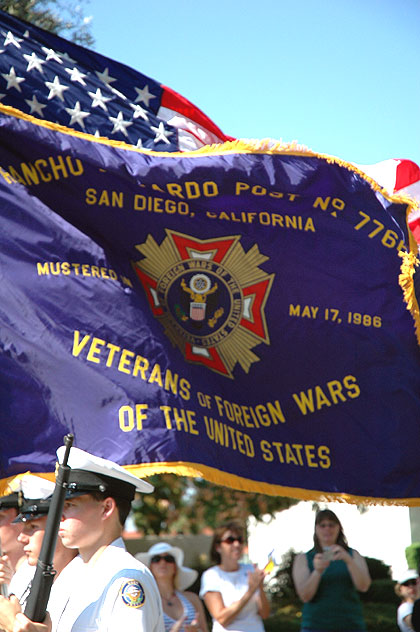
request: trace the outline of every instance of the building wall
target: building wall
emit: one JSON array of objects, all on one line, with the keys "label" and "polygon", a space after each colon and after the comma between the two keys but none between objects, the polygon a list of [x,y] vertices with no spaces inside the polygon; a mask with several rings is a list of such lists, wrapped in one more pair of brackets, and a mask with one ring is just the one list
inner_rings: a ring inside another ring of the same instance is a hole
[{"label": "building wall", "polygon": [[[404,549],[411,543],[410,512],[409,507],[377,506],[366,507],[365,513],[360,513],[356,506],[344,503],[321,503],[320,508],[328,508],[335,512],[342,524],[350,546],[359,551],[362,555],[379,559],[392,567],[393,578],[396,578],[407,566]],[[249,542],[249,558],[263,568],[271,549],[275,551],[276,561],[280,561],[282,555],[291,548],[296,552],[306,551],[312,547],[315,515],[312,502],[301,502],[285,511],[279,512],[274,520],[265,524],[257,523],[253,518],[249,520],[248,530]],[[417,512],[419,532],[420,537],[420,512]]]}]

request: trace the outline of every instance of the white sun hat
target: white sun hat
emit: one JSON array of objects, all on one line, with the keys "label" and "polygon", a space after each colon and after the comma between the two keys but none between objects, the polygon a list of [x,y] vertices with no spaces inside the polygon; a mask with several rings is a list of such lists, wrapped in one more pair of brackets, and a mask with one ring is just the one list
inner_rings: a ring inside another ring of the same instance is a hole
[{"label": "white sun hat", "polygon": [[198,577],[198,573],[196,570],[183,566],[184,552],[179,547],[173,546],[165,542],[159,542],[151,547],[147,552],[139,553],[135,555],[136,558],[150,568],[152,556],[168,554],[173,556],[175,560],[177,568],[177,586],[180,591],[182,591],[191,586]]},{"label": "white sun hat", "polygon": [[419,576],[415,569],[409,569],[404,572],[398,577],[397,582],[401,585],[405,583],[410,580],[417,580]]}]

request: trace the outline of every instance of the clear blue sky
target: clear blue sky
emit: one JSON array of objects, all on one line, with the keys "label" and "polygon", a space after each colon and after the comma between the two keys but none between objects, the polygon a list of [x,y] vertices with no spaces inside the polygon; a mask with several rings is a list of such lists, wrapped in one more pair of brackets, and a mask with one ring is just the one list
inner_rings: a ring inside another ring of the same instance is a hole
[{"label": "clear blue sky", "polygon": [[179,92],[203,110],[226,133],[238,138],[281,138],[286,141],[296,140],[314,150],[338,156],[346,160],[367,164],[390,158],[408,158],[420,164],[420,0],[210,0],[158,0],[154,2],[139,0],[91,0],[85,5],[84,14],[93,16],[91,27],[97,51],[132,67]]}]

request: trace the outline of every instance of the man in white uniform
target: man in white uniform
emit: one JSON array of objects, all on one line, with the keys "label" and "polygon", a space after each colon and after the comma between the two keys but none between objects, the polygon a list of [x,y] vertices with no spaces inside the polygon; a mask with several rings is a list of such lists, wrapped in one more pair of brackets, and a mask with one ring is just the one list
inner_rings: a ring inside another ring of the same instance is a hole
[{"label": "man in white uniform", "polygon": [[[0,628],[4,628],[8,632],[15,629],[15,616],[20,609],[24,610],[31,587],[35,569],[41,549],[52,494],[55,486],[53,482],[30,474],[21,479],[21,490],[25,495],[20,508],[20,512],[13,522],[20,525],[22,529],[18,536],[18,541],[23,545],[23,549],[26,559],[13,576],[9,586],[9,594],[14,596],[9,600],[0,598]],[[58,578],[64,567],[77,555],[77,551],[65,548],[59,540],[54,555],[53,564],[55,572],[54,581]]]},{"label": "man in white uniform", "polygon": [[23,500],[23,495],[19,492],[14,492],[0,498],[0,590],[1,594],[7,595],[7,586],[16,570],[25,559],[23,552],[23,545],[17,539],[21,529],[21,525],[13,524]]},{"label": "man in white uniform", "polygon": [[[149,569],[126,551],[122,538],[123,527],[136,491],[147,493],[153,492],[153,486],[129,473],[115,463],[92,455],[76,448],[71,448],[68,464],[71,468],[68,489],[58,536],[66,547],[79,550],[80,555],[67,566],[54,586],[54,595],[48,606],[52,621],[53,632],[132,632],[164,632],[161,598],[156,583]],[[64,446],[57,453],[60,461],[65,451]]]},{"label": "man in white uniform", "polygon": [[[12,632],[61,632],[164,632],[163,614],[160,596],[156,583],[149,569],[126,551],[121,535],[136,490],[145,493],[153,492],[153,486],[129,473],[115,463],[92,455],[76,448],[71,448],[68,463],[71,468],[68,490],[59,531],[59,536],[63,544],[70,549],[78,549],[80,554],[65,567],[54,584],[48,604],[46,623],[32,623],[21,612],[17,599],[11,598],[16,613]],[[61,461],[65,450],[64,446],[56,452]]]},{"label": "man in white uniform", "polygon": [[24,547],[23,552],[26,558],[14,575],[9,586],[9,594],[16,595],[23,610],[25,605],[35,571],[39,551],[38,549],[30,563],[28,551],[24,549],[27,547],[29,534],[23,535],[24,530],[29,531],[28,527],[30,526],[30,534],[33,535],[37,531],[35,523],[28,525],[28,523],[38,518],[47,516],[49,505],[45,500],[53,493],[55,486],[53,482],[34,475],[27,475],[26,478],[31,477],[31,493],[24,497],[20,508],[20,512],[13,522],[21,527],[21,531],[17,537],[18,542]]},{"label": "man in white uniform", "polygon": [[[0,584],[7,584],[11,581],[14,583],[9,586],[9,593],[17,594],[21,581],[27,584],[26,577],[30,574],[24,569],[27,568],[26,557],[23,550],[24,543],[19,537],[22,530],[23,520],[16,518],[26,501],[44,499],[51,495],[55,486],[54,482],[33,474],[24,474],[13,479],[9,485],[11,493],[6,496],[0,497],[0,542],[3,555],[0,559]],[[2,591],[3,596],[8,591]]]},{"label": "man in white uniform", "polygon": [[[51,495],[54,489],[54,483],[33,476],[40,479],[39,488],[35,490],[39,498],[26,498],[14,523],[22,523],[23,527],[18,539],[24,546],[26,561],[15,574],[9,586],[9,593],[15,595],[19,600],[22,610],[24,610],[31,588],[36,565],[41,551],[49,509],[51,502]],[[53,589],[50,596],[53,596],[54,585],[63,570],[78,554],[77,550],[67,549],[59,539],[54,552],[53,567],[55,571]],[[50,492],[47,497],[42,497],[41,494]]]}]

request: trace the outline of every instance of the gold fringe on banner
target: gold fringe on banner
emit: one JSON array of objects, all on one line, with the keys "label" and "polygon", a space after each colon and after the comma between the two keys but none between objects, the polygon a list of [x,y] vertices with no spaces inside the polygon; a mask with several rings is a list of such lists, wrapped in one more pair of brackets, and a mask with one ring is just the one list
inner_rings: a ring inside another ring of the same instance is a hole
[{"label": "gold fringe on banner", "polygon": [[[249,493],[256,493],[274,496],[280,496],[302,500],[322,502],[340,502],[350,504],[415,507],[420,506],[420,498],[392,498],[370,497],[337,492],[325,492],[314,490],[290,487],[255,481],[221,471],[215,468],[197,464],[179,461],[180,462],[167,462],[133,465],[123,466],[127,471],[141,478],[146,478],[155,474],[171,473],[180,476],[184,476],[192,478],[203,478],[211,483]],[[0,480],[0,495],[5,495],[11,492],[10,482],[23,476],[23,475]],[[55,477],[53,473],[34,473],[38,476],[54,481]]]},{"label": "gold fringe on banner", "polygon": [[399,278],[399,283],[403,291],[404,300],[407,304],[407,308],[413,316],[415,326],[415,330],[418,343],[420,346],[420,313],[418,301],[415,293],[414,282],[414,273],[416,268],[420,263],[420,262],[415,252],[409,251],[411,252],[399,252],[401,259],[402,257],[401,271]]}]

